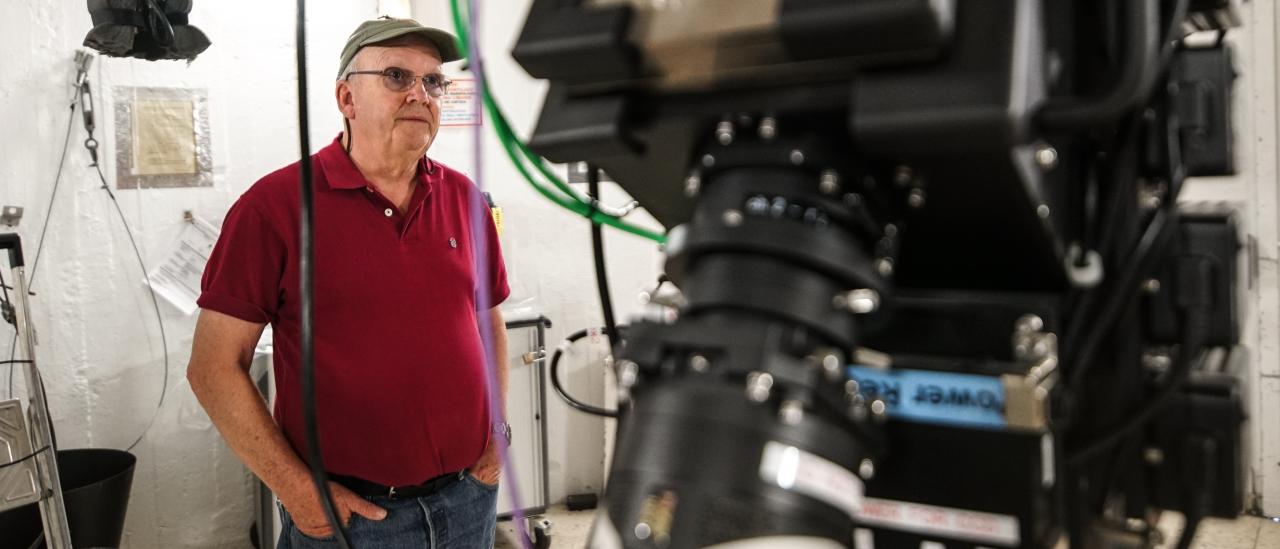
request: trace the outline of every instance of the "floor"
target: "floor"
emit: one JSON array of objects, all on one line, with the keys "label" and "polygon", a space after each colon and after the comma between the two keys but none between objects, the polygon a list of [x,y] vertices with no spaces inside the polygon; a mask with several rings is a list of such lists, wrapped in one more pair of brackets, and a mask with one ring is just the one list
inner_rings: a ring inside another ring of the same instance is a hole
[{"label": "floor", "polygon": [[[1232,520],[1207,519],[1200,527],[1192,547],[1196,549],[1280,549],[1280,521],[1250,516]],[[551,547],[559,549],[584,549],[590,528],[593,511],[570,512],[562,506],[554,506],[541,516],[551,521]],[[1160,522],[1160,529],[1165,532],[1167,541],[1161,548],[1173,549],[1181,529],[1181,518],[1173,514],[1166,514],[1166,518]],[[511,520],[499,523],[496,549],[522,549],[515,535]]]}]

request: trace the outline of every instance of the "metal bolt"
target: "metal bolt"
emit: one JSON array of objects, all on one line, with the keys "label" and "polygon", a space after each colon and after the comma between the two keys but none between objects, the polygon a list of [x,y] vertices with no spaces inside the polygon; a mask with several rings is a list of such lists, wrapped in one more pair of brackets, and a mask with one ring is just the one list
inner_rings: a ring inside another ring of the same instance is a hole
[{"label": "metal bolt", "polygon": [[839,355],[830,352],[822,357],[821,362],[823,369],[832,380],[840,379],[841,375],[841,371],[842,361]]},{"label": "metal bolt", "polygon": [[710,154],[706,154],[701,158],[701,162],[704,167],[709,168],[714,167],[716,160],[714,156]]},{"label": "metal bolt", "polygon": [[691,198],[697,196],[700,190],[701,180],[700,175],[696,170],[688,175],[685,181],[684,193],[686,197],[690,197]]},{"label": "metal bolt", "polygon": [[1041,169],[1046,171],[1051,170],[1057,165],[1059,157],[1055,148],[1045,145],[1037,149],[1035,153],[1035,159],[1037,164]]},{"label": "metal bolt", "polygon": [[747,378],[747,395],[750,400],[754,402],[761,403],[767,401],[770,396],[773,383],[773,378],[770,374],[762,372],[751,372]]},{"label": "metal bolt", "polygon": [[896,237],[898,233],[898,227],[894,224],[886,224],[883,230],[884,237],[892,238]]},{"label": "metal bolt", "polygon": [[1027,314],[1019,318],[1015,323],[1015,331],[1018,333],[1029,333],[1038,332],[1042,330],[1044,326],[1044,322],[1042,318],[1033,314]]},{"label": "metal bolt", "polygon": [[637,524],[634,528],[634,534],[637,539],[644,540],[648,539],[652,533],[652,529],[647,523],[642,522]]},{"label": "metal bolt", "polygon": [[747,213],[754,215],[762,215],[768,212],[770,205],[769,200],[760,194],[749,199],[746,204]]},{"label": "metal bolt", "polygon": [[1144,449],[1143,454],[1144,461],[1148,464],[1153,465],[1161,465],[1164,461],[1164,453],[1160,448],[1154,447],[1148,447]]},{"label": "metal bolt", "polygon": [[854,208],[858,207],[862,205],[863,200],[861,195],[857,193],[849,193],[844,196],[844,201],[845,205],[849,207]]},{"label": "metal bolt", "polygon": [[1041,204],[1043,205],[1038,206],[1036,211],[1038,216],[1043,219],[1047,219],[1050,215],[1051,212],[1049,206]]},{"label": "metal bolt", "polygon": [[743,221],[743,215],[740,211],[731,209],[724,212],[722,219],[725,225],[732,227],[740,226]]},{"label": "metal bolt", "polygon": [[732,144],[734,137],[734,126],[732,122],[728,120],[724,120],[719,123],[716,130],[716,137],[719,143],[726,146]]},{"label": "metal bolt", "polygon": [[851,379],[846,381],[845,386],[846,399],[852,401],[855,397],[860,396],[860,388],[859,383],[855,380]]},{"label": "metal bolt", "polygon": [[896,168],[894,176],[894,182],[899,186],[906,186],[911,183],[914,178],[913,171],[911,167],[903,165]]},{"label": "metal bolt", "polygon": [[833,170],[828,169],[823,171],[820,177],[819,189],[823,194],[832,195],[839,193],[840,189],[838,174]]},{"label": "metal bolt", "polygon": [[709,368],[709,361],[703,356],[699,354],[693,354],[689,360],[689,365],[692,370],[699,373],[706,372]]},{"label": "metal bolt", "polygon": [[887,411],[887,406],[884,400],[876,399],[870,403],[870,412],[878,419],[884,419]]},{"label": "metal bolt", "polygon": [[873,312],[878,309],[880,302],[879,294],[875,290],[867,289],[855,289],[843,294],[839,294],[833,298],[833,306],[839,309],[846,310],[854,314],[865,314]]},{"label": "metal bolt", "polygon": [[638,364],[629,360],[622,360],[618,362],[618,386],[625,388],[629,388],[635,385],[638,380],[639,368]]},{"label": "metal bolt", "polygon": [[782,403],[779,408],[779,417],[784,424],[793,426],[797,425],[803,420],[804,414],[803,404],[799,401],[795,400],[787,400]]},{"label": "metal bolt", "polygon": [[1151,294],[1155,294],[1159,292],[1161,288],[1161,284],[1159,280],[1153,278],[1151,279],[1147,279],[1143,284],[1143,289],[1146,293]]},{"label": "metal bolt", "polygon": [[884,277],[889,277],[893,275],[894,271],[893,259],[885,257],[878,260],[876,267],[879,274]]},{"label": "metal bolt", "polygon": [[914,209],[922,208],[925,204],[925,193],[923,189],[917,188],[913,188],[908,194],[907,200],[910,207]]},{"label": "metal bolt", "polygon": [[799,165],[803,163],[805,159],[804,153],[798,149],[793,149],[790,153],[789,158],[792,164]]},{"label": "metal bolt", "polygon": [[859,476],[865,480],[869,480],[875,476],[875,467],[873,462],[869,459],[863,459],[859,465],[858,472]]},{"label": "metal bolt", "polygon": [[762,118],[758,129],[758,136],[765,140],[771,140],[775,138],[777,134],[777,123],[775,118],[767,116]]}]

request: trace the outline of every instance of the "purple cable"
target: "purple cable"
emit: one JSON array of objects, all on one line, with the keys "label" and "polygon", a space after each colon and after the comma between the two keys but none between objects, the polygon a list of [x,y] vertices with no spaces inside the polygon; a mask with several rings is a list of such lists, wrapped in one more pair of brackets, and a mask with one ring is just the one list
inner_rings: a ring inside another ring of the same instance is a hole
[{"label": "purple cable", "polygon": [[[475,273],[489,273],[487,240],[481,236],[485,234],[483,223],[492,223],[483,194],[484,189],[483,172],[483,97],[473,103],[473,115],[478,122],[473,131],[473,182],[478,190],[471,198],[471,229],[474,253]],[[477,294],[477,320],[486,359],[483,365],[488,392],[490,417],[505,422],[500,390],[494,369],[488,366],[500,360],[505,361],[507,357],[497,357],[493,339],[493,328],[489,311],[492,307],[491,282],[487,277],[480,275]],[[524,526],[525,518],[515,469],[510,460],[508,449],[505,444],[497,444],[502,467],[501,480],[508,487],[509,501],[513,509],[512,519],[522,549],[532,549],[527,531]],[[482,61],[479,46],[479,0],[468,0],[468,45],[470,70],[475,80],[475,88],[480,95],[485,88]]]}]

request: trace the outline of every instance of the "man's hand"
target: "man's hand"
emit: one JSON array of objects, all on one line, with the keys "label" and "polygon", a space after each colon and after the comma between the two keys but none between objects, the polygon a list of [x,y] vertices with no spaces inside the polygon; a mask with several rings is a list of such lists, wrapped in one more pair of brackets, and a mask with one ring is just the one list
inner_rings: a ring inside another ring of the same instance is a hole
[{"label": "man's hand", "polygon": [[466,471],[484,484],[497,485],[500,479],[501,471],[501,460],[498,451],[497,445],[499,443],[496,436],[490,436],[488,445],[478,462]]},{"label": "man's hand", "polygon": [[[305,535],[314,538],[324,538],[335,534],[325,515],[318,493],[311,484],[308,484],[300,496],[282,502],[299,531]],[[364,499],[337,483],[329,482],[329,486],[335,511],[340,521],[346,526],[350,524],[350,518],[354,514],[376,521],[383,520],[387,514],[385,510]]]}]

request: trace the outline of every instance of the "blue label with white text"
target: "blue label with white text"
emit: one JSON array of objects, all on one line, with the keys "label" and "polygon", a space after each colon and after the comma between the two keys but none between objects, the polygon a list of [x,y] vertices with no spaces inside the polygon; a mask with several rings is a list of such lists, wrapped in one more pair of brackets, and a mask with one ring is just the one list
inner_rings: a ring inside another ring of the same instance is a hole
[{"label": "blue label with white text", "polygon": [[925,423],[974,427],[1003,428],[1007,425],[1004,412],[1005,396],[1003,382],[997,377],[980,375],[905,369],[880,369],[862,366],[848,366],[848,377],[858,382],[860,392],[869,399],[878,398],[884,401],[890,418]]}]

